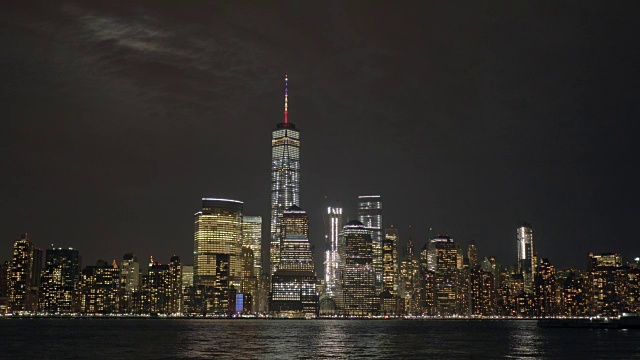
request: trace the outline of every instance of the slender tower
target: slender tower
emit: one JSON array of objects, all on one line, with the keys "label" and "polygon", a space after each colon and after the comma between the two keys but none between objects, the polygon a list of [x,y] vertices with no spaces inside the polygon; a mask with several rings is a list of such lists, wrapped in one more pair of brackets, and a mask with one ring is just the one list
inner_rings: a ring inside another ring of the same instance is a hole
[{"label": "slender tower", "polygon": [[270,275],[274,274],[280,261],[281,235],[281,219],[284,211],[291,207],[300,205],[299,195],[300,173],[300,133],[293,123],[288,122],[288,77],[285,75],[284,117],[284,121],[278,124],[272,132],[272,155],[271,178],[271,210],[270,239]]},{"label": "slender tower", "polygon": [[526,293],[533,293],[533,281],[535,277],[535,268],[536,266],[534,257],[533,240],[533,233],[532,226],[528,223],[522,223],[520,227],[517,228],[517,238],[518,260],[518,271],[523,275],[524,283],[524,289]]}]

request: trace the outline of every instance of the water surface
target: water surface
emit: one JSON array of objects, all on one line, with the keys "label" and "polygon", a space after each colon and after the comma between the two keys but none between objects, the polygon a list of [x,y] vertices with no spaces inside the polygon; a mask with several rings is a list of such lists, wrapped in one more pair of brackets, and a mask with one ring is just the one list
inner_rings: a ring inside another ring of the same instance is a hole
[{"label": "water surface", "polygon": [[17,358],[90,358],[97,359],[232,358],[236,359],[259,358],[279,359],[300,358],[353,358],[357,357],[378,358],[475,359],[627,359],[640,358],[640,330],[571,329],[537,328],[535,321],[419,320],[306,320],[150,319],[0,319],[0,359]]}]

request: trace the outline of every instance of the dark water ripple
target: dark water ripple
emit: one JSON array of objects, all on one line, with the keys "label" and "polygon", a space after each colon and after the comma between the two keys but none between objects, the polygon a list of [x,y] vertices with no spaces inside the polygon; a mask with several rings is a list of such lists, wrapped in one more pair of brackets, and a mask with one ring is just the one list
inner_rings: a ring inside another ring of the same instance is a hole
[{"label": "dark water ripple", "polygon": [[213,358],[246,359],[309,359],[388,358],[460,359],[640,359],[640,331],[626,330],[570,329],[539,329],[533,321],[492,321],[438,320],[425,321],[395,320],[378,321],[374,320],[254,320],[108,319],[0,319],[0,359],[57,359],[61,358],[94,359],[194,359]]}]

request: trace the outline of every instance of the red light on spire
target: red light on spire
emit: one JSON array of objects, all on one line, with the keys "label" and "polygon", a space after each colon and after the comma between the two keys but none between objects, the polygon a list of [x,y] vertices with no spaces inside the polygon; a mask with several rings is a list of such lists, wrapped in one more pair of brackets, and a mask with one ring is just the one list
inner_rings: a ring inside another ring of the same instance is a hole
[{"label": "red light on spire", "polygon": [[285,88],[284,107],[284,123],[287,124],[288,124],[288,75],[285,75]]}]

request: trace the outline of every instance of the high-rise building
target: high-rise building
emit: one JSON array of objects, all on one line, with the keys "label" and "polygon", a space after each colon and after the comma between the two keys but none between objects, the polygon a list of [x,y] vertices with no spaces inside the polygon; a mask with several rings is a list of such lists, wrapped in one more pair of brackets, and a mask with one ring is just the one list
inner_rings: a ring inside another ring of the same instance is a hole
[{"label": "high-rise building", "polygon": [[588,292],[590,296],[590,314],[595,315],[604,315],[613,316],[618,315],[623,309],[622,302],[624,298],[624,282],[626,270],[622,265],[622,260],[620,255],[611,253],[597,254],[589,253],[588,270]]},{"label": "high-rise building", "polygon": [[33,293],[33,286],[39,274],[35,272],[34,265],[34,246],[25,232],[19,239],[14,242],[13,251],[13,255],[10,272],[10,281],[8,294],[10,310],[13,312],[33,312],[37,310],[37,292]]},{"label": "high-rise building", "polygon": [[142,286],[144,302],[144,313],[172,315],[182,313],[183,300],[182,271],[182,265],[179,257],[173,254],[168,264],[162,264],[152,260],[149,264],[147,275],[143,276]]},{"label": "high-rise building", "polygon": [[281,235],[280,233],[281,242],[280,246],[284,245],[283,244],[283,239],[290,235],[300,235],[308,238],[309,232],[309,221],[307,213],[302,209],[294,205],[284,211],[281,218]]},{"label": "high-rise building", "polygon": [[588,256],[587,268],[589,271],[597,267],[618,267],[622,266],[622,259],[620,254],[614,253],[601,253],[599,254],[589,253]]},{"label": "high-rise building", "polygon": [[259,276],[262,272],[262,216],[250,216],[244,215],[242,225],[242,246],[252,249],[253,260],[254,275]]},{"label": "high-rise building", "polygon": [[385,237],[383,241],[382,248],[383,276],[383,291],[387,291],[391,294],[397,294],[397,286],[398,262],[397,247],[399,236],[398,228],[394,228],[392,224],[390,228],[385,230]]},{"label": "high-rise building", "polygon": [[194,284],[193,276],[194,277],[193,265],[183,265],[182,268],[182,282],[183,290],[187,287],[192,287]]},{"label": "high-rise building", "polygon": [[420,292],[421,286],[419,266],[417,259],[415,257],[415,248],[411,236],[409,236],[407,245],[403,253],[403,260],[400,267],[400,277],[399,290],[398,292],[404,303],[403,313],[415,315],[423,313],[422,306],[420,303]]},{"label": "high-rise building", "polygon": [[[242,252],[243,264],[242,268],[243,290],[243,294],[237,294],[236,307],[237,309],[239,305],[238,300],[242,300],[243,306],[241,312],[254,312],[253,303],[255,300],[259,299],[260,294],[258,281],[261,279],[255,272],[255,257],[252,248],[243,245]],[[247,303],[247,299],[251,299],[251,302]]]},{"label": "high-rise building", "polygon": [[269,308],[270,312],[283,316],[294,317],[308,317],[317,315],[318,305],[318,295],[316,287],[317,281],[311,247],[306,236],[299,234],[286,235],[282,242],[280,263],[277,270],[272,276],[272,284]]},{"label": "high-rise building", "polygon": [[167,311],[172,314],[181,313],[183,308],[183,294],[182,273],[183,267],[181,262],[179,256],[174,254],[170,259],[169,264],[169,298]]},{"label": "high-rise building", "polygon": [[121,283],[125,290],[129,292],[135,291],[139,288],[141,283],[140,278],[140,265],[135,254],[131,253],[126,253],[123,257],[120,268],[121,268]]},{"label": "high-rise building", "polygon": [[537,266],[535,279],[534,280],[535,291],[534,292],[535,296],[536,316],[541,317],[556,316],[558,311],[556,297],[556,289],[557,283],[555,267],[550,263],[548,259],[543,258]]},{"label": "high-rise building", "polygon": [[490,316],[494,314],[494,284],[493,273],[482,270],[480,267],[474,267],[469,270],[470,274],[469,279],[469,295],[470,307],[469,305],[470,314],[476,316]]},{"label": "high-rise building", "polygon": [[341,271],[343,267],[344,245],[341,234],[343,217],[342,216],[343,210],[339,207],[328,207],[324,219],[326,244],[327,248],[325,252],[325,294],[341,307],[341,283],[340,279],[341,275]]},{"label": "high-rise building", "polygon": [[440,315],[454,315],[457,311],[457,302],[456,295],[458,292],[458,284],[457,247],[453,240],[449,236],[443,235],[439,235],[429,241],[427,253],[427,269],[435,274],[434,298],[436,313]]},{"label": "high-rise building", "polygon": [[373,265],[373,249],[371,237],[371,232],[359,221],[353,220],[344,226],[344,232],[346,251],[345,268],[343,274],[343,302],[344,306],[343,311],[345,315],[352,316],[368,316],[373,315],[379,310],[379,300],[376,294],[375,277],[375,273]]},{"label": "high-rise building", "polygon": [[42,273],[41,281],[40,304],[40,310],[46,313],[54,314],[59,313],[72,313],[74,309],[74,302],[80,278],[81,270],[80,258],[78,250],[71,248],[52,248],[46,250],[46,258],[45,267]]},{"label": "high-rise building", "polygon": [[474,269],[479,266],[478,259],[478,255],[476,246],[474,242],[471,242],[468,247],[467,255],[468,257],[469,267],[470,269]]},{"label": "high-rise building", "polygon": [[80,303],[79,311],[86,314],[109,314],[119,312],[119,305],[120,271],[114,259],[112,265],[103,260],[98,260],[95,266],[88,266],[83,269],[79,285]]},{"label": "high-rise building", "polygon": [[383,228],[382,215],[382,203],[380,195],[363,195],[358,197],[358,219],[371,234],[373,253],[373,266],[375,274],[376,288],[377,293],[382,291],[382,276],[383,272],[382,255]]},{"label": "high-rise building", "polygon": [[523,277],[525,293],[532,294],[534,289],[533,284],[536,267],[534,256],[533,237],[533,231],[531,225],[527,223],[523,223],[517,230],[518,269],[518,271]]},{"label": "high-rise building", "polygon": [[142,299],[141,288],[141,271],[139,262],[135,254],[131,253],[128,253],[123,256],[120,267],[120,288],[121,298],[120,311],[123,313],[138,313],[142,311],[141,303]]},{"label": "high-rise building", "polygon": [[285,210],[291,207],[300,205],[299,187],[300,183],[300,133],[294,124],[288,121],[288,77],[285,77],[284,121],[278,124],[272,132],[272,155],[271,178],[271,213],[270,236],[270,274],[274,274],[280,261],[281,231],[281,219]]},{"label": "high-rise building", "polygon": [[224,276],[228,278],[228,286],[233,287],[240,291],[242,274],[242,230],[243,202],[235,200],[212,198],[202,198],[202,210],[195,214],[194,249],[194,285],[213,286],[218,283],[217,274],[220,270],[220,263],[228,263],[228,274]]}]

